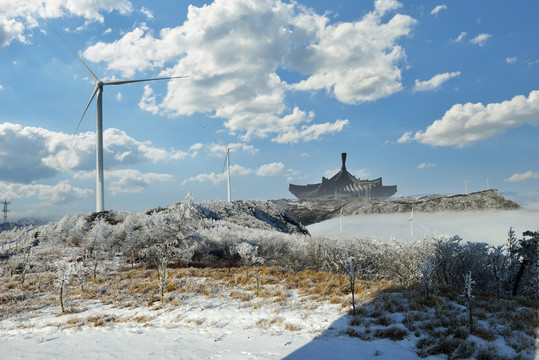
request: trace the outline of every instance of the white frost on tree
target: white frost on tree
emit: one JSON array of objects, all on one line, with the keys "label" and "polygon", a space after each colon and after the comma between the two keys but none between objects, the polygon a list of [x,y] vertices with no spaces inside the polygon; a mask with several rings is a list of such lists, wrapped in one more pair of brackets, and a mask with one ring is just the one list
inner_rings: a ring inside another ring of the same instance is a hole
[{"label": "white frost on tree", "polygon": [[257,264],[262,264],[265,260],[258,256],[258,246],[251,245],[247,242],[242,242],[235,245],[235,251],[240,257],[246,273],[246,277],[248,274],[248,267]]}]

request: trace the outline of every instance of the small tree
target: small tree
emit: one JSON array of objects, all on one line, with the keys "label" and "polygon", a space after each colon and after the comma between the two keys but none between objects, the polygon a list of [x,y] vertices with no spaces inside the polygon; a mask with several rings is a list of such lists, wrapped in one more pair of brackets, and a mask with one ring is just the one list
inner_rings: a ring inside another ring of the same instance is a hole
[{"label": "small tree", "polygon": [[63,259],[61,260],[55,261],[54,265],[55,265],[56,269],[55,276],[56,284],[58,285],[59,295],[58,293],[61,310],[61,313],[64,313],[64,288],[68,285],[71,280],[71,277],[73,273],[73,268],[72,263],[67,262],[67,261]]},{"label": "small tree", "polygon": [[503,276],[507,266],[508,258],[505,254],[505,248],[504,244],[499,246],[491,246],[490,251],[488,255],[489,259],[488,260],[490,268],[494,277],[497,298],[499,299],[502,284]]},{"label": "small tree", "polygon": [[151,261],[153,261],[157,268],[158,272],[160,291],[161,298],[161,302],[165,301],[164,300],[164,291],[166,287],[168,276],[168,265],[171,260],[178,254],[179,250],[176,246],[178,242],[175,240],[169,240],[154,244],[147,248],[142,251],[141,255]]},{"label": "small tree", "polygon": [[358,261],[352,256],[349,256],[346,260],[342,261],[342,267],[344,271],[348,277],[350,285],[350,289],[352,297],[352,304],[353,312],[352,316],[356,314],[355,303],[355,284],[356,280],[360,274],[366,270],[366,268],[361,268]]},{"label": "small tree", "polygon": [[469,324],[470,335],[471,333],[472,335],[474,330],[473,328],[473,324],[472,303],[473,298],[472,291],[472,287],[475,283],[475,282],[472,278],[471,271],[470,271],[465,275],[464,280],[464,285],[465,283],[464,291],[463,295],[464,295],[468,304]]},{"label": "small tree", "polygon": [[107,240],[111,233],[111,228],[102,217],[101,219],[96,220],[88,234],[88,241],[86,247],[86,257],[90,264],[92,268],[93,277],[96,278],[98,266],[102,263],[105,258],[105,248]]},{"label": "small tree", "polygon": [[264,259],[258,257],[258,247],[250,244],[246,242],[241,242],[235,246],[235,250],[240,257],[245,270],[246,279],[248,275],[248,267],[258,263],[261,264],[264,262]]},{"label": "small tree", "polygon": [[422,282],[425,288],[426,294],[426,298],[429,299],[430,294],[431,290],[431,286],[433,281],[435,270],[435,264],[430,261],[426,259],[421,270],[422,276]]}]

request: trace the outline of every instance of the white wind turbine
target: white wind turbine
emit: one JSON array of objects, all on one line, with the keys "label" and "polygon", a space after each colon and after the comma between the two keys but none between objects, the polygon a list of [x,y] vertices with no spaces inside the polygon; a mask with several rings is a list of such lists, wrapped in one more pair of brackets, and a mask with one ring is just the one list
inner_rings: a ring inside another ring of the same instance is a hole
[{"label": "white wind turbine", "polygon": [[415,199],[414,200],[412,203],[412,207],[410,217],[408,221],[406,221],[410,223],[410,232],[412,238],[414,236],[413,229],[413,224],[414,216],[413,218],[414,213],[414,209]]},{"label": "white wind turbine", "polygon": [[468,194],[468,189],[467,184],[469,180],[470,182],[470,179],[464,178],[465,194]]},{"label": "white wind turbine", "polygon": [[225,160],[227,168],[227,188],[228,202],[231,202],[231,196],[230,175],[230,170],[229,151],[234,148],[226,146],[219,138],[218,138],[204,126],[202,127],[221,144],[226,150],[226,155]]},{"label": "white wind turbine", "polygon": [[96,212],[104,211],[104,185],[103,162],[103,116],[102,101],[103,85],[121,85],[130,83],[172,79],[179,78],[184,78],[188,76],[180,76],[144,79],[130,80],[119,80],[103,81],[98,78],[83,61],[60,34],[53,29],[53,30],[62,40],[78,59],[90,75],[95,82],[95,86],[87,105],[80,119],[75,132],[76,134],[78,130],[86,112],[95,96],[97,95],[96,102]]}]

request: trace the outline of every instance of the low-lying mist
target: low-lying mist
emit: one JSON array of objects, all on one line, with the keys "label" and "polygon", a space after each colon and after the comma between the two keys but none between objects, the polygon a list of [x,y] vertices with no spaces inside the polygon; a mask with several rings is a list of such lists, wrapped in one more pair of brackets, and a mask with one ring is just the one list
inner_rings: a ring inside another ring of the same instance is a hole
[{"label": "low-lying mist", "polygon": [[508,231],[512,226],[517,238],[521,238],[524,231],[530,230],[534,231],[539,230],[539,211],[523,210],[510,210],[507,211],[442,212],[436,213],[414,213],[413,226],[413,236],[411,236],[410,225],[410,214],[357,215],[338,217],[308,226],[306,227],[312,235],[321,235],[331,238],[338,238],[351,239],[361,236],[372,236],[382,241],[389,241],[392,237],[403,241],[421,238],[426,234],[432,235],[436,234],[459,235],[464,241],[483,242],[493,245],[506,244]]}]

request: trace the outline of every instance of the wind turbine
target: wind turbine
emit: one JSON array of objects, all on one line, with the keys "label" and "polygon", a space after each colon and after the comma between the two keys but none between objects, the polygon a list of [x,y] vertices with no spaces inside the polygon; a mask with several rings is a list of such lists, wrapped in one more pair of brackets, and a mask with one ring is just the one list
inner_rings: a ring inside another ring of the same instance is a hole
[{"label": "wind turbine", "polygon": [[227,168],[227,186],[228,202],[231,202],[231,196],[230,175],[230,167],[229,156],[229,152],[232,148],[226,145],[218,138],[204,126],[202,126],[205,130],[219,142],[226,150],[226,155],[225,160]]},{"label": "wind turbine", "polygon": [[468,191],[467,184],[469,180],[470,179],[464,178],[465,194],[468,194]]},{"label": "wind turbine", "polygon": [[184,78],[188,76],[165,77],[157,78],[130,80],[119,80],[103,81],[98,78],[83,61],[62,36],[54,29],[53,30],[61,39],[82,64],[95,82],[95,86],[87,105],[78,123],[75,133],[77,133],[84,116],[92,101],[96,96],[96,212],[100,212],[104,210],[104,182],[103,159],[103,116],[102,101],[103,85],[121,85],[130,83],[172,79],[179,78]]},{"label": "wind turbine", "polygon": [[412,208],[410,216],[410,219],[406,222],[410,222],[410,232],[412,238],[414,236],[413,229],[413,222],[414,218],[413,217],[414,210],[415,198],[412,203]]}]

